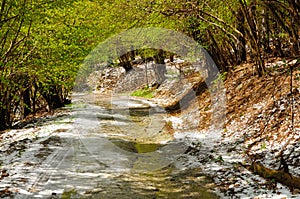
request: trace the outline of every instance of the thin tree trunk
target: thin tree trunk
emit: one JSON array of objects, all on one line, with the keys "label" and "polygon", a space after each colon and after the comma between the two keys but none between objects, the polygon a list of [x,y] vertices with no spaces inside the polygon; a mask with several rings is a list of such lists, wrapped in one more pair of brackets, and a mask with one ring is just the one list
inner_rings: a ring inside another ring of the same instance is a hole
[{"label": "thin tree trunk", "polygon": [[156,77],[158,85],[159,85],[167,78],[165,77],[166,71],[166,65],[164,59],[164,54],[162,49],[159,49],[156,56],[154,56],[154,59],[156,64],[154,66]]},{"label": "thin tree trunk", "polygon": [[239,41],[237,45],[237,64],[241,64],[244,61],[246,61],[246,47],[245,30],[244,24],[245,18],[242,9],[240,8],[237,13],[236,15],[237,17],[237,30],[243,34],[238,36],[238,41]]},{"label": "thin tree trunk", "polygon": [[30,88],[28,88],[24,91],[23,95],[23,99],[24,105],[23,115],[24,117],[28,116],[31,112],[31,105],[30,92]]},{"label": "thin tree trunk", "polygon": [[249,11],[249,9],[245,0],[239,0],[244,15],[246,19],[247,24],[249,28],[248,35],[249,33],[251,47],[252,47],[255,59],[257,71],[259,76],[263,76],[264,75],[266,71],[262,54],[260,46],[260,42],[258,38],[258,33],[257,26],[255,20],[255,16],[256,16],[255,12],[256,8],[256,0],[253,0],[251,3],[251,11]]}]

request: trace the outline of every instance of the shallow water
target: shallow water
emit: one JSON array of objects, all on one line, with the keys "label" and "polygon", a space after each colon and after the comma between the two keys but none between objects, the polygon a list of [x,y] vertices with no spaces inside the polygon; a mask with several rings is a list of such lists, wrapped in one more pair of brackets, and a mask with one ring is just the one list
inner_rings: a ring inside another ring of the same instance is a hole
[{"label": "shallow water", "polygon": [[38,128],[30,128],[15,134],[19,136],[13,143],[2,144],[0,148],[6,156],[1,156],[1,162],[6,168],[10,175],[0,181],[0,189],[7,187],[13,192],[6,197],[25,198],[39,197],[46,198],[173,198],[219,198],[213,191],[214,187],[211,180],[203,175],[194,162],[185,157],[185,152],[188,148],[185,142],[177,140],[165,129],[164,110],[157,106],[152,106],[142,101],[119,97],[114,99],[95,98],[91,99],[81,95],[76,101],[69,114],[58,120],[51,121],[47,124]]}]

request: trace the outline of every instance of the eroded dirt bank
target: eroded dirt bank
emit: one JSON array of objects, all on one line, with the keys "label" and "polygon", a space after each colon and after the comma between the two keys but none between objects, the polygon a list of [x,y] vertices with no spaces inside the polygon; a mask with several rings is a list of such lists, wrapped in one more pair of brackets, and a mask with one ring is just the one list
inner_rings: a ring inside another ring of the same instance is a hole
[{"label": "eroded dirt bank", "polygon": [[[299,105],[300,99],[299,62],[297,65],[296,60],[285,61],[277,60],[270,60],[267,66],[269,74],[263,77],[257,77],[253,64],[246,64],[236,67],[230,75],[222,74],[226,91],[226,120],[222,134],[222,139],[211,149],[204,154],[202,149],[194,149],[189,152],[196,156],[199,161],[203,162],[203,172],[212,176],[222,192],[227,196],[238,197],[275,198],[300,197],[299,193],[300,161],[300,120]],[[182,115],[181,127],[189,123],[191,119],[199,121],[198,126],[198,133],[207,133],[210,123],[210,118],[212,114],[210,107],[211,103],[209,90],[204,88],[199,94],[196,101],[192,101],[190,105],[187,109],[173,112],[174,116]],[[165,98],[164,94],[158,93],[158,98]],[[201,114],[195,114],[195,106],[197,110]],[[179,127],[175,123],[174,128]]]}]

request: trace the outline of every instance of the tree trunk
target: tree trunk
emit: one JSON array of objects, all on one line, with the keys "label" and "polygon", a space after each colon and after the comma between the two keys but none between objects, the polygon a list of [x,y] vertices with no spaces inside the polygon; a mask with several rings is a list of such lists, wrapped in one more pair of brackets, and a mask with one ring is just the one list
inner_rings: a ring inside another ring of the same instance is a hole
[{"label": "tree trunk", "polygon": [[262,37],[262,45],[264,53],[270,53],[271,51],[270,45],[269,42],[269,35],[270,31],[269,26],[268,11],[269,10],[264,8],[262,11],[262,15],[261,24],[262,32],[261,30],[262,34],[261,33]]},{"label": "tree trunk", "polygon": [[258,38],[258,32],[255,18],[256,16],[256,0],[253,0],[250,4],[250,9],[248,8],[247,3],[245,0],[239,0],[241,7],[241,8],[246,19],[247,24],[249,29],[247,32],[249,36],[250,42],[252,48],[252,52],[254,56],[255,59],[258,76],[262,76],[264,75],[266,71],[263,58],[262,51],[261,52],[260,38]]},{"label": "tree trunk", "polygon": [[57,89],[60,89],[55,86],[51,86],[45,90],[43,91],[43,89],[40,85],[40,89],[42,90],[42,93],[41,91],[43,97],[46,101],[48,105],[50,110],[51,110],[65,106],[64,105],[64,100],[60,94],[59,90]]},{"label": "tree trunk", "polygon": [[293,39],[293,54],[297,56],[299,52],[300,48],[299,36],[298,34],[300,23],[300,19],[299,15],[300,9],[300,3],[294,0],[289,0],[289,5],[291,12],[292,17],[291,18],[291,24],[295,25],[292,27]]},{"label": "tree trunk", "polygon": [[237,64],[241,64],[244,61],[246,61],[246,47],[245,30],[244,24],[245,18],[242,9],[240,8],[237,13],[236,15],[237,17],[237,30],[241,32],[243,35],[244,36],[239,35],[238,38],[239,41],[237,45]]},{"label": "tree trunk", "polygon": [[130,57],[129,59],[128,54],[123,54],[125,55],[121,55],[119,58],[121,68],[122,67],[125,69],[126,73],[130,71],[131,69],[132,71],[132,65],[130,61]]},{"label": "tree trunk", "polygon": [[300,178],[296,176],[292,176],[292,175],[282,170],[275,170],[267,168],[261,164],[260,163],[256,163],[254,162],[248,169],[267,179],[274,179],[278,182],[283,184],[291,188],[296,189],[300,189]]},{"label": "tree trunk", "polygon": [[28,88],[24,91],[23,96],[24,108],[23,113],[23,117],[24,117],[28,116],[31,112],[32,111],[31,109],[31,105],[30,92],[30,88]]},{"label": "tree trunk", "polygon": [[154,68],[155,73],[157,82],[159,86],[166,78],[165,76],[166,72],[166,65],[164,59],[164,54],[162,49],[159,49],[157,55],[153,57],[155,58],[154,59],[155,63]]}]

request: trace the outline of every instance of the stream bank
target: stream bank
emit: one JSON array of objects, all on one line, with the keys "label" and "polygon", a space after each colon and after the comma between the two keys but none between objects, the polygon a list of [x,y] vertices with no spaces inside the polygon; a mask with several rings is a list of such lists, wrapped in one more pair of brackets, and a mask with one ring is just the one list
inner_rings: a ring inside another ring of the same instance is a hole
[{"label": "stream bank", "polygon": [[[222,134],[222,138],[214,148],[205,154],[200,150],[195,152],[199,160],[204,163],[201,167],[205,173],[211,176],[214,180],[223,194],[227,196],[241,198],[296,198],[300,197],[299,185],[297,180],[300,176],[300,115],[299,110],[300,94],[300,82],[297,78],[300,70],[299,63],[295,60],[289,60],[283,61],[276,59],[271,59],[267,61],[267,67],[269,74],[260,78],[254,75],[255,67],[250,63],[239,65],[230,75],[222,74],[226,91],[226,120]],[[211,103],[209,90],[203,89],[191,103],[189,107],[182,111],[173,113],[174,116],[181,118],[180,125],[175,120],[174,127],[184,128],[184,124],[190,124],[190,119],[198,121],[198,134],[210,132],[209,126],[212,114],[210,107]],[[296,180],[285,180],[279,179],[278,174],[284,174]],[[260,170],[256,169],[252,169],[255,165],[261,165]],[[290,67],[293,68],[292,80],[291,78]],[[279,173],[274,176],[274,170]],[[167,95],[161,97],[157,96],[161,98],[167,98]],[[194,113],[196,107],[198,114]]]},{"label": "stream bank", "polygon": [[[167,79],[155,92],[154,98],[148,100],[159,104],[165,108],[170,107],[171,113],[167,121],[174,131],[174,136],[179,138],[186,137],[192,138],[197,145],[190,148],[188,153],[201,163],[200,167],[203,173],[212,177],[223,195],[222,197],[251,198],[300,198],[299,189],[279,183],[273,178],[267,178],[260,173],[256,174],[249,168],[254,163],[261,163],[265,168],[280,171],[281,157],[285,160],[288,166],[288,173],[296,177],[300,176],[299,166],[300,162],[299,145],[300,126],[299,109],[299,82],[296,78],[299,73],[299,64],[294,60],[283,61],[276,59],[266,60],[268,75],[258,78],[255,74],[254,64],[248,63],[237,66],[230,75],[220,74],[224,81],[226,92],[226,122],[222,131],[222,137],[212,147],[206,148],[200,144],[205,143],[205,136],[211,134],[210,124],[212,115],[210,93],[206,86],[202,86],[203,79],[192,75],[177,79],[173,71],[169,73],[172,77]],[[183,107],[177,107],[182,96],[176,95],[176,90],[181,89],[186,86],[193,89],[193,85],[200,85],[196,90],[197,95],[189,102],[189,106]],[[293,88],[290,87],[291,77],[290,79],[289,65],[293,66]],[[133,75],[126,79],[134,79]],[[139,77],[144,76],[139,72]]]}]

